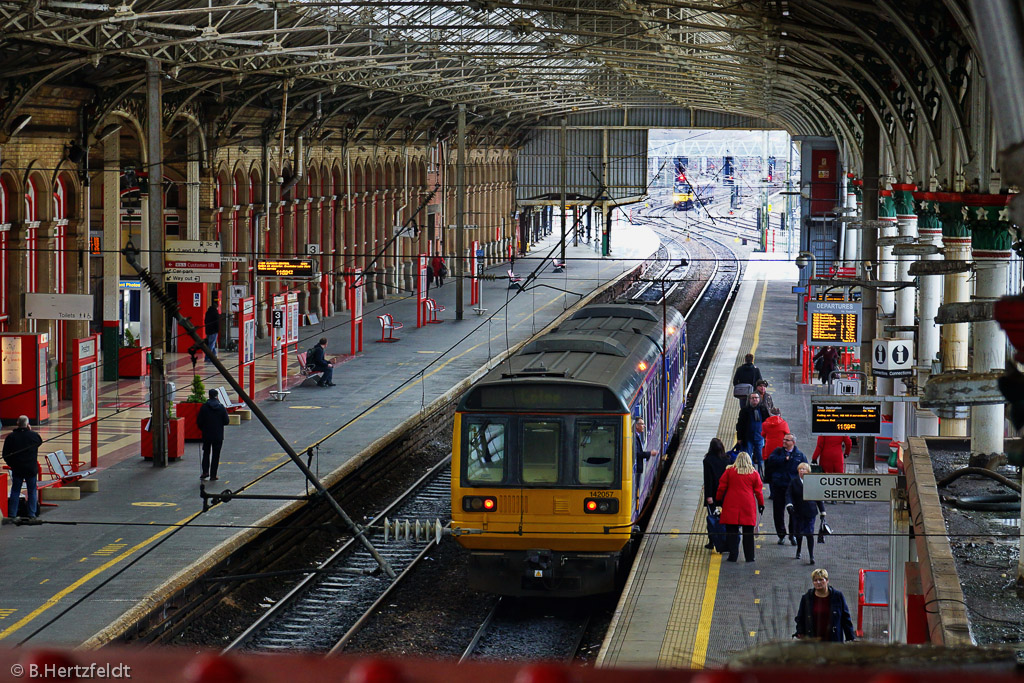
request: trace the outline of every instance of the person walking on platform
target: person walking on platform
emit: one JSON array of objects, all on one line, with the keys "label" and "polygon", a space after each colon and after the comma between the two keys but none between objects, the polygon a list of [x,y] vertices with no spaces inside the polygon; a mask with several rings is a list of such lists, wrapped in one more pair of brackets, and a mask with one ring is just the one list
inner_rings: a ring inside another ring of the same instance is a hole
[{"label": "person walking on platform", "polygon": [[831,381],[831,374],[838,365],[839,354],[833,346],[824,346],[813,357],[815,369],[819,372],[819,378],[823,385],[830,385]]},{"label": "person walking on platform", "polygon": [[201,480],[209,479],[214,481],[218,480],[217,474],[224,435],[224,426],[229,424],[229,416],[226,408],[217,400],[218,391],[212,388],[209,392],[209,400],[202,405],[196,417],[196,423],[202,434],[202,441]]},{"label": "person walking on platform", "polygon": [[767,380],[761,379],[755,383],[755,392],[759,394],[761,404],[767,409],[770,414],[776,409],[772,395],[767,390],[768,384]]},{"label": "person walking on platform", "polygon": [[[217,357],[217,342],[219,334],[219,327],[221,315],[219,309],[219,301],[215,298],[207,310],[204,317],[204,330],[206,337],[205,341],[211,352],[212,356]],[[207,357],[205,362],[213,362]]]},{"label": "person walking on platform", "polygon": [[[772,499],[773,505],[773,517],[779,545],[784,544],[787,533],[787,529],[785,517],[786,507],[786,494],[791,480],[798,475],[798,466],[802,463],[807,463],[806,457],[796,446],[795,436],[788,434],[783,438],[783,446],[774,450],[769,456],[766,462],[766,472],[774,495]],[[797,542],[792,530],[792,520],[790,520],[790,543],[795,546]]]},{"label": "person walking on platform", "polygon": [[754,355],[748,353],[745,357],[745,362],[737,368],[733,378],[734,395],[738,400],[741,408],[746,405],[746,397],[753,392],[757,381],[762,379],[760,371],[754,364]]},{"label": "person walking on platform", "polygon": [[443,286],[444,277],[447,275],[447,269],[443,257],[439,255],[435,255],[431,261],[431,267],[433,271],[436,286],[439,287]]},{"label": "person walking on platform", "polygon": [[815,639],[828,642],[851,642],[855,640],[851,615],[843,594],[838,590],[829,586],[829,574],[824,568],[814,569],[811,575],[813,588],[802,596],[796,618],[796,630],[794,637],[800,639]]},{"label": "person walking on platform", "polygon": [[806,537],[810,565],[815,564],[814,555],[814,538],[816,517],[820,514],[822,518],[826,515],[822,501],[809,501],[804,499],[803,476],[811,471],[810,465],[805,462],[798,465],[797,476],[791,480],[786,494],[787,508],[791,513],[790,520],[790,530],[797,538],[796,560],[801,558],[802,542]]},{"label": "person walking on platform", "polygon": [[738,556],[740,530],[742,530],[744,555],[746,562],[753,562],[755,558],[754,528],[757,524],[758,515],[764,511],[764,503],[761,478],[751,461],[749,454],[742,452],[737,455],[735,463],[727,467],[720,480],[715,498],[722,506],[721,522],[726,525],[728,552],[727,560],[736,563]]},{"label": "person walking on platform", "polygon": [[336,386],[333,382],[333,364],[327,361],[325,355],[325,348],[328,342],[326,338],[321,338],[317,344],[310,351],[307,356],[307,367],[311,367],[313,371],[322,373],[322,377],[316,382],[319,387]]},{"label": "person walking on platform", "polygon": [[[724,445],[719,438],[713,438],[710,443],[709,450],[703,460],[705,505],[709,509],[709,513],[713,512],[715,505],[715,498],[721,478],[729,464]],[[705,549],[714,549],[714,543],[709,534],[709,543],[705,545]]]},{"label": "person walking on platform", "polygon": [[852,450],[852,442],[850,437],[846,435],[837,435],[829,436],[823,435],[818,437],[815,449],[812,455],[812,463],[820,464],[822,472],[831,474],[838,473],[844,473],[845,467],[845,459]]},{"label": "person walking on platform", "polygon": [[760,396],[755,392],[748,396],[747,404],[740,410],[736,425],[737,441],[741,443],[751,458],[754,465],[758,472],[763,475],[763,454],[764,438],[762,434],[763,422],[769,418],[768,412],[760,403]]},{"label": "person walking on platform", "polygon": [[38,449],[42,444],[41,436],[30,428],[28,416],[22,415],[17,418],[17,427],[5,438],[1,456],[11,470],[12,484],[8,501],[8,514],[10,518],[18,517],[21,487],[24,482],[27,496],[27,514],[29,519],[34,520],[38,517],[38,492],[37,487],[38,465]]},{"label": "person walking on platform", "polygon": [[763,453],[771,454],[775,450],[783,445],[783,440],[786,434],[791,432],[789,425],[781,415],[780,409],[776,407],[769,410],[770,416],[762,423],[762,434],[764,442]]}]

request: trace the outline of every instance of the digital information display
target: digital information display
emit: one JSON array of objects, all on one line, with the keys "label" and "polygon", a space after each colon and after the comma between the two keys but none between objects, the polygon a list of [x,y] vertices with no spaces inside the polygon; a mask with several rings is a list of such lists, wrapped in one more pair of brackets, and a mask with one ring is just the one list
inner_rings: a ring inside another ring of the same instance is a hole
[{"label": "digital information display", "polygon": [[859,345],[860,341],[860,323],[862,308],[861,302],[837,301],[808,301],[809,332],[808,344],[812,346],[824,346],[828,345],[845,346]]},{"label": "digital information display", "polygon": [[292,277],[296,278],[311,277],[315,275],[313,260],[309,259],[257,259],[256,264],[256,275],[262,277]]},{"label": "digital information display", "polygon": [[812,434],[821,435],[857,435],[872,436],[881,434],[881,403],[847,403],[812,403],[812,421],[811,428]]}]

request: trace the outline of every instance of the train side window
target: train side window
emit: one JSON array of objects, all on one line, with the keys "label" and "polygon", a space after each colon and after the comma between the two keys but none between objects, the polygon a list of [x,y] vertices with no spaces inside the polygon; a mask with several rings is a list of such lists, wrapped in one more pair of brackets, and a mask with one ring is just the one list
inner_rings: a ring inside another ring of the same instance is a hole
[{"label": "train side window", "polygon": [[467,483],[472,485],[503,483],[505,476],[506,450],[506,424],[502,421],[483,419],[470,421],[465,426],[465,467]]},{"label": "train side window", "polygon": [[607,421],[577,420],[576,425],[577,467],[577,477],[580,484],[595,486],[608,486],[614,484],[618,465],[617,460],[618,428],[615,422]]},{"label": "train side window", "polygon": [[522,455],[522,479],[524,484],[556,484],[559,478],[558,469],[559,456],[562,449],[562,422],[553,420],[523,420]]}]

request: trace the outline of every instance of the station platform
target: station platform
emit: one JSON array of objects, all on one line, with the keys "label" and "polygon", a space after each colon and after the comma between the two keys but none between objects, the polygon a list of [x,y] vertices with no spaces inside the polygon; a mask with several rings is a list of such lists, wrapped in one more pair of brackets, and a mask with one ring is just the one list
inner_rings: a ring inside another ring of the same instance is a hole
[{"label": "station platform", "polygon": [[[737,653],[760,644],[789,640],[795,630],[795,616],[801,595],[811,588],[811,570],[824,567],[830,574],[830,585],[844,593],[856,628],[859,569],[887,569],[889,552],[889,505],[863,503],[826,505],[827,519],[836,535],[815,546],[816,566],[809,566],[806,547],[801,561],[796,559],[794,546],[777,544],[767,486],[764,490],[766,509],[757,528],[755,562],[726,562],[723,555],[703,547],[707,542],[702,462],[712,438],[720,438],[728,449],[735,443],[735,425],[740,405],[732,395],[732,376],[746,353],[755,353],[755,363],[770,384],[769,391],[797,439],[797,445],[810,461],[817,439],[810,434],[810,396],[825,387],[800,384],[800,366],[794,365],[796,296],[790,292],[795,280],[772,279],[791,276],[789,268],[771,268],[765,258],[748,266],[726,326],[681,441],[596,663],[604,667],[709,668],[722,666]],[[864,608],[865,639],[886,642],[888,612],[885,607]],[[857,471],[856,458],[847,460],[847,471]]]},{"label": "station platform", "polygon": [[[99,491],[72,502],[41,508],[41,526],[4,525],[0,531],[0,573],[5,579],[0,601],[0,643],[99,647],[228,553],[260,532],[252,526],[271,524],[296,502],[243,500],[217,506],[204,513],[199,495],[200,444],[188,443],[184,457],[160,469],[139,457],[140,420],[148,414],[143,381],[123,380],[102,386],[100,404]],[[277,385],[268,340],[257,340],[257,398],[261,407],[298,452],[345,425],[337,435],[319,446],[312,468],[328,481],[382,437],[417,414],[513,346],[538,332],[580,301],[631,270],[658,250],[658,238],[643,226],[626,226],[612,232],[611,257],[602,260],[592,243],[566,248],[570,266],[562,274],[552,272],[550,251],[558,242],[554,234],[516,261],[515,274],[525,276],[539,266],[539,286],[517,294],[509,286],[506,263],[489,270],[497,279],[482,281],[484,315],[474,314],[466,285],[464,321],[455,319],[455,286],[451,280],[429,294],[448,309],[440,315],[443,323],[416,328],[415,299],[409,295],[365,306],[363,352],[349,357],[349,317],[347,313],[301,329],[298,349],[303,352],[323,336],[328,337],[327,355],[336,357],[333,388],[302,387],[297,364],[292,360],[288,380],[290,394],[283,402],[269,400],[266,393]],[[305,479],[261,425],[254,420],[227,427],[218,481],[208,489],[275,495],[305,495]],[[41,430],[45,442],[39,454],[69,447],[70,408],[61,408]],[[167,365],[183,399],[193,374],[188,356],[172,355]],[[381,332],[375,316],[388,312],[404,324],[397,343],[375,343]],[[197,367],[208,389],[225,384],[202,360]],[[222,353],[233,372],[238,357]]]}]

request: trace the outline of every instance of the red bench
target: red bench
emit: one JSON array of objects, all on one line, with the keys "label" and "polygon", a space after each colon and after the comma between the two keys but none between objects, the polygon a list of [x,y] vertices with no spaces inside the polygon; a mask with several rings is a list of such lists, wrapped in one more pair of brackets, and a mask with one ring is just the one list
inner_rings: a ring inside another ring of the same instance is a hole
[{"label": "red bench", "polygon": [[523,279],[520,277],[515,275],[512,269],[508,270],[509,285],[509,289],[522,289],[520,283]]},{"label": "red bench", "polygon": [[558,259],[557,257],[552,260],[554,272],[561,273],[565,271],[566,265],[564,261]]},{"label": "red bench", "polygon": [[306,386],[313,382],[319,382],[322,376],[322,371],[317,371],[310,368],[306,362],[307,356],[306,352],[302,352],[295,354],[300,368],[300,375],[304,378],[300,386]]},{"label": "red bench", "polygon": [[382,338],[378,342],[388,343],[400,340],[392,335],[395,331],[403,328],[403,324],[394,320],[392,314],[384,314],[377,317],[382,329]]},{"label": "red bench", "polygon": [[424,303],[427,315],[426,323],[431,323],[438,324],[444,321],[438,319],[437,314],[438,312],[442,312],[447,309],[442,305],[437,304],[435,300],[431,298],[425,298]]}]

